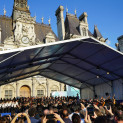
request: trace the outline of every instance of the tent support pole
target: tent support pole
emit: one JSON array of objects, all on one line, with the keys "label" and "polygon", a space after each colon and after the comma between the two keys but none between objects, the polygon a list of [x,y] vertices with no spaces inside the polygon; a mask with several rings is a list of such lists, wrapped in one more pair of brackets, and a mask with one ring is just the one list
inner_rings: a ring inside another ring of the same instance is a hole
[{"label": "tent support pole", "polygon": [[82,88],[80,88],[80,99],[84,98],[82,96]]},{"label": "tent support pole", "polygon": [[95,87],[94,85],[93,88],[94,96],[93,94],[94,97],[94,99],[96,94]]},{"label": "tent support pole", "polygon": [[114,90],[113,81],[111,81],[111,86],[112,98],[114,95]]}]

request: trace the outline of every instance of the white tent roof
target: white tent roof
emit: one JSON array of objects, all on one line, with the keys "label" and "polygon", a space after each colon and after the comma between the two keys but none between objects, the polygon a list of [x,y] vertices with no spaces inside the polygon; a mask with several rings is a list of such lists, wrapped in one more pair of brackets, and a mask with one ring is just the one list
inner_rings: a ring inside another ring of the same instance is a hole
[{"label": "white tent roof", "polygon": [[90,85],[94,86],[103,83],[107,83],[107,82],[116,80],[123,77],[123,55],[122,53],[115,50],[105,44],[100,42],[94,38],[90,37],[86,37],[82,38],[63,41],[61,41],[50,44],[39,45],[30,47],[22,48],[6,51],[1,51],[0,54],[0,85],[2,85],[17,81],[23,79],[33,76],[37,75],[41,75],[60,82],[79,88],[84,88],[89,86]]}]

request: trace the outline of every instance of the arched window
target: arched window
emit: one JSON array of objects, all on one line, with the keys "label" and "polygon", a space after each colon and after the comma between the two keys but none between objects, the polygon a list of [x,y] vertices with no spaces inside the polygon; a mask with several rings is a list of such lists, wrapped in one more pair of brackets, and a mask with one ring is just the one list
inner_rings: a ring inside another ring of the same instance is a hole
[{"label": "arched window", "polygon": [[55,85],[54,84],[51,88],[51,93],[58,91],[59,91],[59,87]]},{"label": "arched window", "polygon": [[4,95],[5,99],[12,99],[14,95],[14,87],[10,85],[8,85],[4,87]]},{"label": "arched window", "polygon": [[40,85],[36,88],[37,90],[37,97],[41,97],[46,96],[45,93],[46,90],[44,86]]},{"label": "arched window", "polygon": [[83,36],[86,36],[86,29],[84,28],[82,29],[83,33]]}]

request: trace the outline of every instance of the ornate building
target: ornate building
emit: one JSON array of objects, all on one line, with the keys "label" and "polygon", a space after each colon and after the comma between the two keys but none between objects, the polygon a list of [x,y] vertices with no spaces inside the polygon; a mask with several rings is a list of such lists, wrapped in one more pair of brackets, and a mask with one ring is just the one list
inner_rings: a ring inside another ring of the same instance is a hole
[{"label": "ornate building", "polygon": [[[0,16],[0,37],[1,49],[8,50],[22,47],[26,47],[34,45],[42,44],[47,43],[58,41],[58,39],[54,32],[52,30],[50,24],[50,19],[49,21],[49,25],[44,24],[43,21],[43,17],[42,19],[42,23],[37,23],[35,17],[31,17],[29,8],[27,4],[27,0],[14,0],[14,3],[12,15],[11,17],[7,17],[6,15],[6,11],[4,8],[4,15]],[[6,85],[1,86],[0,89],[0,98],[5,98],[22,97],[39,96],[37,97],[46,96],[50,96],[51,93],[55,91],[64,91],[64,84],[62,84],[58,82],[39,76],[34,77],[22,80]]]},{"label": "ornate building", "polygon": [[[6,11],[4,8],[4,15],[0,16],[0,36],[1,50],[7,50],[14,49],[22,47],[27,47],[29,46],[41,44],[54,42],[60,40],[64,40],[74,38],[79,38],[85,36],[90,36],[94,37],[100,41],[103,42],[107,41],[102,37],[102,36],[97,27],[96,25],[94,28],[94,34],[92,34],[89,30],[87,18],[87,14],[85,11],[78,19],[76,13],[76,11],[75,10],[75,15],[67,13],[69,12],[67,10],[65,21],[64,20],[64,16],[63,14],[64,10],[63,6],[58,7],[56,11],[57,22],[58,38],[55,34],[51,28],[50,23],[50,19],[49,21],[49,25],[44,24],[43,21],[43,17],[42,19],[42,23],[37,23],[36,21],[36,17],[31,17],[29,7],[27,4],[27,0],[14,0],[13,12],[11,17],[7,17],[6,15]],[[64,91],[65,86],[62,84],[53,80],[48,79],[41,76],[36,76],[34,77],[33,77],[18,81],[17,82],[6,85],[1,86],[0,89],[0,98],[26,97],[35,96],[41,97],[42,96],[50,96],[51,93],[55,91]]]},{"label": "ornate building", "polygon": [[102,42],[106,42],[106,38],[105,40],[99,31],[97,27],[98,26],[94,26],[94,31],[93,35],[89,30],[87,16],[88,18],[88,16],[86,12],[82,13],[78,19],[76,12],[76,11],[75,9],[75,14],[72,14],[68,13],[68,9],[67,9],[65,21],[64,22],[64,17],[63,12],[64,14],[64,7],[62,6],[58,6],[60,7],[56,10],[56,14],[55,14],[57,18],[57,26],[58,36],[59,40],[63,40],[75,38],[80,38],[84,36],[91,36],[97,39]]}]

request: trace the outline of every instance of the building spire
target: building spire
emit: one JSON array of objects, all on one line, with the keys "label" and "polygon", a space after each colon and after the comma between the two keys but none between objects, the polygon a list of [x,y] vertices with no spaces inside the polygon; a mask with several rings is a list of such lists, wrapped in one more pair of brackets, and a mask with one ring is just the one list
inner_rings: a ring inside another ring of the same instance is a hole
[{"label": "building spire", "polygon": [[37,17],[35,12],[34,20],[36,21],[36,17]]},{"label": "building spire", "polygon": [[31,6],[27,5],[28,10],[31,8],[29,7]]},{"label": "building spire", "polygon": [[66,13],[68,13],[68,9],[66,5]]},{"label": "building spire", "polygon": [[6,12],[5,5],[3,10],[4,12],[4,16],[6,16],[7,10]]},{"label": "building spire", "polygon": [[98,39],[98,40],[102,42],[106,42],[108,39],[109,38],[105,39],[104,39],[102,35],[99,31],[96,25],[94,25],[94,32],[93,36]]},{"label": "building spire", "polygon": [[99,31],[96,24],[95,26],[94,24],[94,36],[95,38],[99,37],[102,38],[103,37]]},{"label": "building spire", "polygon": [[43,25],[44,17],[41,18],[42,23]]},{"label": "building spire", "polygon": [[75,13],[75,17],[77,14],[77,10],[75,8],[75,12],[74,10]]},{"label": "building spire", "polygon": [[49,21],[48,19],[49,25],[51,24],[51,20],[49,16]]}]

